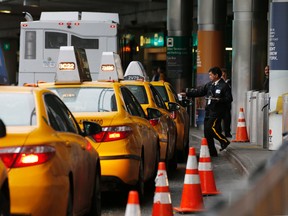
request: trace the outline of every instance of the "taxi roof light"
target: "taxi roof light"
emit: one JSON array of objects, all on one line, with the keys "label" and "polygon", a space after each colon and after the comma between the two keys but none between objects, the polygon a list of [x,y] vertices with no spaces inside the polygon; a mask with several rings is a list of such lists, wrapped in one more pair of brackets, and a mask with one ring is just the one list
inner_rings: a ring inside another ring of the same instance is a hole
[{"label": "taxi roof light", "polygon": [[85,49],[77,48],[76,48],[72,46],[61,46],[60,49],[58,58],[56,76],[55,80],[55,84],[76,83],[80,83],[84,81],[92,81],[92,80],[88,63]]},{"label": "taxi roof light", "polygon": [[149,81],[149,77],[148,77],[146,72],[141,62],[137,61],[131,61],[128,66],[125,72],[124,79],[125,80],[134,80]]},{"label": "taxi roof light", "polygon": [[103,52],[102,54],[99,72],[98,79],[98,81],[116,81],[123,80],[123,71],[120,56],[117,54],[113,52]]}]

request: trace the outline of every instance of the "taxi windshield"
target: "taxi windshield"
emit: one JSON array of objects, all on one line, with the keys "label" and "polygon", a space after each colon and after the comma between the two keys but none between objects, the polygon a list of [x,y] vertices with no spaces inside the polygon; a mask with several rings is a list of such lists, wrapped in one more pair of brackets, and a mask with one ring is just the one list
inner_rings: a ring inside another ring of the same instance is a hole
[{"label": "taxi windshield", "polygon": [[84,87],[78,88],[73,87],[69,88],[50,88],[50,90],[57,94],[71,111],[72,112],[106,112],[117,111],[117,107],[115,95],[113,88],[99,87]]},{"label": "taxi windshield", "polygon": [[144,86],[136,85],[126,85],[127,88],[132,92],[139,102],[141,104],[148,104],[148,100],[146,90],[145,92],[145,88]]},{"label": "taxi windshield", "polygon": [[29,93],[6,93],[2,92],[1,94],[0,92],[0,99],[1,103],[0,108],[0,118],[2,119],[6,126],[29,126],[36,125],[36,114],[34,98],[33,94]]}]

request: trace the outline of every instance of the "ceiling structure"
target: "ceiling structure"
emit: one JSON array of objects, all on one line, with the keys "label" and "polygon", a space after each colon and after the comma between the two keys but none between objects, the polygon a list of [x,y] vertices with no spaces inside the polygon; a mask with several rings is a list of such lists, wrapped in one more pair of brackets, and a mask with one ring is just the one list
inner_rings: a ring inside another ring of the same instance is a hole
[{"label": "ceiling structure", "polygon": [[42,11],[78,11],[101,12],[119,13],[120,21],[120,29],[140,30],[142,31],[164,30],[166,29],[167,11],[167,0],[0,0],[0,9],[11,10],[11,13],[0,13],[0,38],[19,37],[19,30],[20,22],[25,20],[22,12],[27,12],[31,14],[34,20],[38,20]]}]

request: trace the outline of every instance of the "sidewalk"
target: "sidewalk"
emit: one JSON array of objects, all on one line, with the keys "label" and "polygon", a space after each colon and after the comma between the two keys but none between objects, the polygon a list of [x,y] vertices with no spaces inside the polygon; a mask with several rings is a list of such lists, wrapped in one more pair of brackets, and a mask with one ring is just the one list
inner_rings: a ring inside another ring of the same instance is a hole
[{"label": "sidewalk", "polygon": [[[274,151],[271,151],[267,149],[264,149],[263,146],[259,145],[252,144],[248,142],[231,142],[229,146],[223,151],[220,154],[224,155],[230,162],[233,166],[237,167],[244,176],[249,176],[261,163],[265,161],[271,156]],[[199,143],[201,143],[201,139],[205,136],[203,130],[194,127],[190,127],[190,138],[192,145]],[[218,149],[220,149],[220,144],[215,141],[216,147]],[[200,144],[195,148],[199,147],[200,149]],[[233,140],[233,138],[228,140]]]}]

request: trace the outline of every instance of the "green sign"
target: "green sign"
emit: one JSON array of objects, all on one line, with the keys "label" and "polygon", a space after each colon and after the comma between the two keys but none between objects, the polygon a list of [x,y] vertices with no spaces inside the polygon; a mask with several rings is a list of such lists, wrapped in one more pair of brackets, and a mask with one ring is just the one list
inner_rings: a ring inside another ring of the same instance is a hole
[{"label": "green sign", "polygon": [[9,51],[11,48],[11,47],[10,43],[6,42],[3,43],[3,48],[5,51]]},{"label": "green sign", "polygon": [[152,47],[163,47],[164,45],[164,33],[148,33],[144,35],[141,35],[140,38],[140,46],[143,47],[147,48]]},{"label": "green sign", "polygon": [[192,39],[191,37],[183,36],[168,36],[166,40],[167,48],[167,59],[166,59],[168,75],[169,78],[181,78],[185,77],[187,72],[191,70],[192,58]]}]

